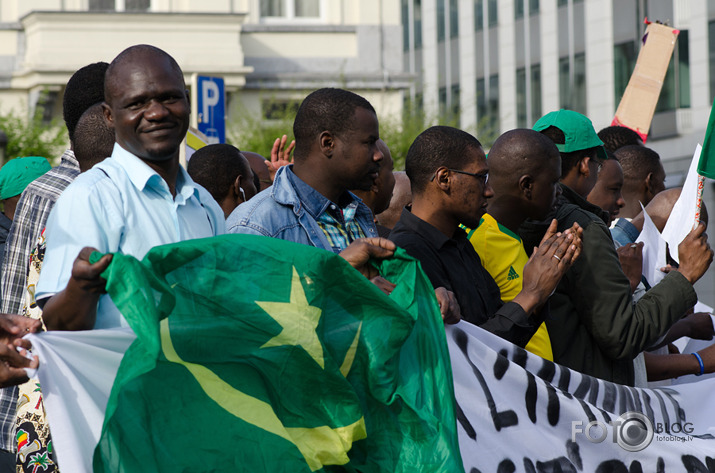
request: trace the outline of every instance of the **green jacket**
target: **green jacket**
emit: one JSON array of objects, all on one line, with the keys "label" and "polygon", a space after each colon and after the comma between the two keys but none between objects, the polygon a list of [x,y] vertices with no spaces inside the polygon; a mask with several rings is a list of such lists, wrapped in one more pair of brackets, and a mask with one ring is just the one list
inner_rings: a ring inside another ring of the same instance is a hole
[{"label": "green jacket", "polygon": [[[622,270],[607,225],[593,211],[601,213],[601,209],[588,202],[567,186],[561,185],[563,192],[554,216],[558,221],[558,231],[569,229],[576,221],[583,229],[583,249],[580,257],[566,273],[550,299],[550,314],[546,320],[555,362],[589,375],[620,384],[634,385],[633,359],[637,354],[653,344],[689,309],[698,301],[692,286],[683,275],[676,271],[670,273],[635,304],[632,300],[629,282]],[[519,230],[527,249],[539,244],[551,219],[545,222],[526,221]]]}]

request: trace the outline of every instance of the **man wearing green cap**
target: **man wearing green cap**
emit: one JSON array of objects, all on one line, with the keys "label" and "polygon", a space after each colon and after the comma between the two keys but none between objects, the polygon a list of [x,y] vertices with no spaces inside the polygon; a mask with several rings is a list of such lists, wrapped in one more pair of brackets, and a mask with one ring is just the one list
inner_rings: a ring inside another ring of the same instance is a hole
[{"label": "man wearing green cap", "polygon": [[525,248],[529,249],[539,242],[552,218],[558,219],[558,231],[564,231],[576,222],[583,228],[583,248],[581,256],[563,277],[550,300],[551,313],[546,321],[555,362],[602,379],[628,385],[634,385],[633,358],[665,333],[698,300],[692,286],[707,270],[713,257],[702,224],[679,245],[680,268],[670,273],[634,305],[629,281],[623,272],[606,223],[607,214],[584,198],[595,185],[602,162],[608,158],[602,144],[588,118],[576,112],[561,110],[544,115],[533,127],[554,141],[561,154],[562,162],[561,186],[562,194],[553,213],[543,222],[526,221],[519,229]]},{"label": "man wearing green cap", "polygon": [[51,169],[49,162],[45,158],[39,157],[23,157],[11,160],[0,168],[0,201],[2,202],[3,210],[0,216],[0,265],[1,267],[4,254],[4,249],[17,204],[24,189],[33,181]]},{"label": "man wearing green cap", "polygon": [[3,205],[3,213],[9,220],[13,219],[17,203],[24,189],[34,180],[44,174],[51,169],[49,162],[44,157],[24,157],[11,160],[0,168],[0,199]]}]

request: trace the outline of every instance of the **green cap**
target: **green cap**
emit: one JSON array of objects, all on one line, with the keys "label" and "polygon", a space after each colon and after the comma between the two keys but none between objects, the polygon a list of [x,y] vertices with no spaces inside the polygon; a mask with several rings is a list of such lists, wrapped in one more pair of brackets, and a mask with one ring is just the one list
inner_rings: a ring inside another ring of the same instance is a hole
[{"label": "green cap", "polygon": [[9,161],[0,168],[0,200],[4,200],[21,194],[30,183],[51,169],[49,162],[44,157],[19,157]]},{"label": "green cap", "polygon": [[545,115],[537,121],[533,127],[534,131],[541,131],[551,126],[554,126],[563,132],[565,137],[565,143],[556,145],[560,152],[568,153],[596,147],[597,149],[598,158],[602,160],[609,159],[601,139],[598,136],[589,118],[577,112],[569,110],[562,110],[551,112]]}]

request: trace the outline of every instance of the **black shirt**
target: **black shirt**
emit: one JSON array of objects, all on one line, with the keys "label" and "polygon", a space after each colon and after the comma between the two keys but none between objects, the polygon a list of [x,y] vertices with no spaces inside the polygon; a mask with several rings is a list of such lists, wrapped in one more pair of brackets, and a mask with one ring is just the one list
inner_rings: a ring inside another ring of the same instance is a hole
[{"label": "black shirt", "polygon": [[413,215],[410,211],[405,209],[390,235],[390,239],[409,254],[420,261],[422,268],[435,288],[443,287],[454,293],[460,306],[462,319],[479,326],[519,346],[525,346],[532,337],[542,320],[528,317],[520,305],[513,302],[502,304],[499,287],[489,273],[484,269],[478,256],[463,230],[457,229],[453,238],[449,238],[430,224]]}]

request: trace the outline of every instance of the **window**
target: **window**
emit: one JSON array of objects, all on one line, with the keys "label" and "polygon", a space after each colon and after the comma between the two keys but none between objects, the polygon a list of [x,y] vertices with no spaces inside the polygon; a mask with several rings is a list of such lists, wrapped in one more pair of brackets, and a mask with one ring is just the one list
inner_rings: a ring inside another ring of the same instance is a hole
[{"label": "window", "polygon": [[487,95],[487,110],[490,124],[492,125],[492,132],[496,133],[500,130],[499,105],[499,77],[497,73],[489,77],[489,91]]},{"label": "window", "polygon": [[673,110],[677,108],[690,108],[690,85],[689,62],[689,36],[687,30],[681,30],[676,43],[672,58],[670,62],[656,108],[656,113],[664,111]]},{"label": "window", "polygon": [[708,34],[709,48],[709,65],[710,75],[709,73],[710,81],[710,91],[711,103],[715,98],[715,20],[709,22],[709,30]]},{"label": "window", "polygon": [[[568,4],[568,0],[557,0],[557,5],[558,7],[565,6]],[[573,3],[579,3],[583,1],[584,0],[573,0]]]},{"label": "window", "polygon": [[148,11],[150,8],[150,0],[125,0],[125,11]]},{"label": "window", "polygon": [[476,92],[477,118],[479,122],[487,115],[487,111],[486,82],[484,78],[479,78],[476,82]]},{"label": "window", "polygon": [[488,0],[488,26],[491,27],[496,26],[498,23],[497,0]]},{"label": "window", "polygon": [[542,105],[541,104],[541,81],[540,64],[531,65],[531,106],[532,112],[530,126],[541,118],[542,113],[541,112]]},{"label": "window", "polygon": [[115,4],[115,0],[89,0],[89,11],[106,10],[115,10],[116,8]]},{"label": "window", "polygon": [[585,53],[579,53],[574,56],[573,73],[573,77],[571,77],[569,65],[569,57],[564,57],[559,60],[559,88],[560,104],[561,108],[572,110],[586,115],[586,85],[585,62]]},{"label": "window", "polygon": [[499,92],[498,75],[496,74],[489,77],[488,84],[490,88],[486,89],[487,81],[483,78],[477,79],[477,112],[478,134],[494,135],[499,133]]},{"label": "window", "polygon": [[460,88],[459,84],[453,84],[450,89],[451,95],[451,107],[450,111],[449,120],[454,123],[456,127],[459,127],[460,121]]},{"label": "window", "polygon": [[58,105],[62,105],[59,99],[59,92],[55,91],[43,91],[40,95],[36,104],[35,113],[41,115],[42,124],[50,126],[54,117],[54,112]]},{"label": "window", "polygon": [[89,11],[118,11],[137,12],[148,11],[150,8],[151,0],[89,0]]},{"label": "window", "polygon": [[443,87],[439,88],[438,98],[439,106],[439,115],[438,119],[442,125],[446,125],[459,126],[459,115],[460,107],[459,103],[460,99],[460,89],[459,84],[454,84],[448,87]]},{"label": "window", "polygon": [[483,7],[483,0],[474,0],[474,12],[475,26],[474,24],[475,31],[483,30],[484,26]]},{"label": "window", "polygon": [[401,0],[401,14],[403,34],[403,52],[407,52],[410,48],[409,29],[409,0]]},{"label": "window", "polygon": [[305,18],[320,18],[320,0],[260,0],[260,15],[264,18],[282,18],[286,19]]},{"label": "window", "polygon": [[458,0],[449,0],[450,10],[450,38],[455,38],[459,36],[459,17]]},{"label": "window", "polygon": [[517,96],[516,94],[517,116],[517,128],[527,128],[527,122],[526,87],[526,69],[523,67],[516,70],[516,88]]},{"label": "window", "polygon": [[484,25],[484,12],[483,8],[484,4],[484,0],[475,0],[474,3],[475,31],[483,30],[486,27],[491,27],[496,26],[498,22],[497,15],[497,0],[487,0],[487,18],[488,24]]},{"label": "window", "polygon": [[531,116],[529,116],[529,111],[527,105],[527,91],[526,70],[524,67],[517,69],[516,74],[517,102],[517,126],[520,128],[525,128],[536,122],[541,116],[541,83],[540,64],[530,66],[530,97],[531,95],[530,108]]},{"label": "window", "polygon": [[624,43],[618,44],[614,46],[614,88],[616,104],[620,103],[635,66],[636,60],[635,42],[630,41]]},{"label": "window", "polygon": [[445,40],[445,0],[437,0],[437,41],[440,42]]},{"label": "window", "polygon": [[539,13],[539,0],[529,0],[529,15],[535,15]]},{"label": "window", "polygon": [[414,0],[413,10],[414,20],[414,27],[415,49],[420,49],[422,46],[422,15],[421,0]]},{"label": "window", "polygon": [[518,19],[524,17],[524,12],[525,4],[528,3],[529,15],[534,15],[539,13],[539,0],[515,0],[515,19]]},{"label": "window", "polygon": [[438,97],[439,114],[441,118],[446,116],[447,108],[447,89],[448,88],[444,87],[439,88]]},{"label": "window", "polygon": [[261,103],[264,118],[270,120],[293,120],[301,102],[295,100],[275,99],[264,99]]}]

